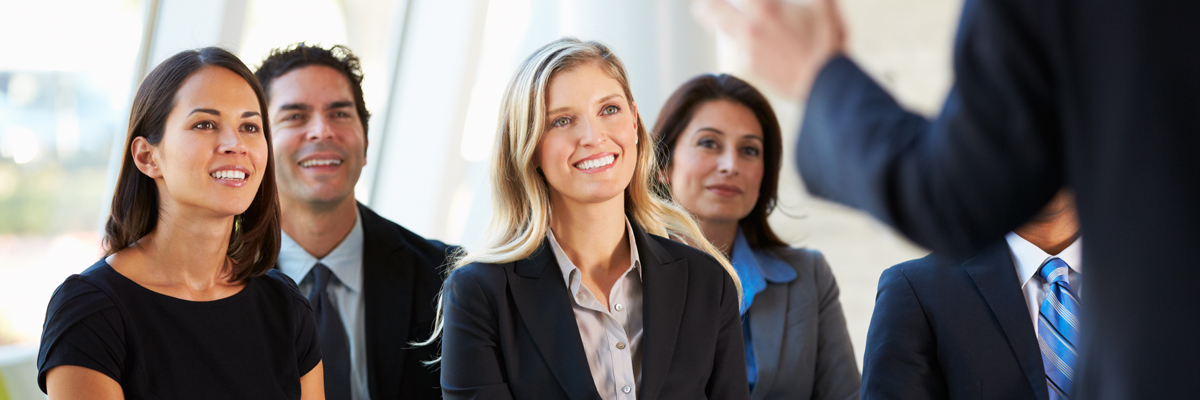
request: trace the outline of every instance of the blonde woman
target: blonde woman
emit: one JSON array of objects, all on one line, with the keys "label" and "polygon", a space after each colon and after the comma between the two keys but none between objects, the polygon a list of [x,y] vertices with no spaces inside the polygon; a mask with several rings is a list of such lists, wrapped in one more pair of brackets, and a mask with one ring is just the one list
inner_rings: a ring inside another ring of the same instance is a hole
[{"label": "blonde woman", "polygon": [[[446,399],[749,399],[739,316],[740,287],[730,266],[707,241],[687,212],[653,194],[654,143],[639,119],[622,62],[602,44],[567,38],[543,46],[524,62],[508,86],[503,102],[491,174],[496,205],[485,245],[457,262],[443,288],[441,384]],[[668,236],[698,245],[703,251],[672,240]]]}]

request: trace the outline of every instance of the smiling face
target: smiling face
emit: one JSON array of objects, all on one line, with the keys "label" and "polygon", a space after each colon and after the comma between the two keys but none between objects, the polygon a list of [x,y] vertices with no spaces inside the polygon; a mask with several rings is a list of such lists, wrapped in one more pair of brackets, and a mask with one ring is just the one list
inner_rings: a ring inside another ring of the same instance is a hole
[{"label": "smiling face", "polygon": [[367,143],[364,129],[357,113],[349,80],[343,75],[330,67],[314,65],[293,70],[279,77],[271,84],[270,105],[275,155],[280,164],[276,167],[281,202],[296,202],[327,206],[337,205],[345,201],[353,201],[353,190],[366,163],[365,155]]},{"label": "smiling face", "polygon": [[750,109],[743,105],[726,100],[712,100],[698,106],[692,118],[675,143],[671,164],[667,172],[673,199],[700,219],[722,222],[735,222],[749,215],[758,200],[764,169],[763,151],[764,137],[761,124]]},{"label": "smiling face", "polygon": [[629,102],[620,83],[611,77],[596,63],[588,63],[559,72],[550,81],[547,92],[545,130],[538,145],[535,160],[549,183],[552,201],[568,200],[580,203],[599,203],[619,198],[632,179],[637,159],[637,138],[636,105]]},{"label": "smiling face", "polygon": [[241,76],[225,68],[210,66],[199,70],[187,79],[176,94],[175,105],[166,120],[162,141],[156,146],[149,145],[144,138],[135,139],[133,153],[141,170],[156,181],[164,206],[176,209],[193,207],[210,210],[222,215],[234,215],[244,213],[254,199],[268,162],[269,152],[258,101],[253,89]]}]

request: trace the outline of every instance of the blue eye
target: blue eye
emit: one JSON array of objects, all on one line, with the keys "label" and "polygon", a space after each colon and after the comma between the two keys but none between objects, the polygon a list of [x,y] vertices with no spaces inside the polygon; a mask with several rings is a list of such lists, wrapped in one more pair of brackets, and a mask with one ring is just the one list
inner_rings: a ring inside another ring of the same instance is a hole
[{"label": "blue eye", "polygon": [[620,107],[614,105],[611,105],[604,107],[602,111],[602,114],[607,115],[615,114],[619,112],[620,111]]},{"label": "blue eye", "polygon": [[570,118],[566,117],[561,117],[554,120],[551,125],[553,127],[559,127],[564,126],[570,123],[571,122]]}]

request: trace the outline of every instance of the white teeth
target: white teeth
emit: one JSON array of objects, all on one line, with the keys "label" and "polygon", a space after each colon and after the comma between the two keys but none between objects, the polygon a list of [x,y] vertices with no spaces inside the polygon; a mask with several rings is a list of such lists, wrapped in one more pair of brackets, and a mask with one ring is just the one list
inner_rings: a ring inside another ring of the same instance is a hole
[{"label": "white teeth", "polygon": [[580,169],[584,170],[588,170],[606,166],[612,163],[615,159],[615,155],[609,155],[601,158],[584,161],[576,164],[575,166]]},{"label": "white teeth", "polygon": [[212,173],[211,176],[218,179],[231,180],[244,180],[246,176],[246,173],[240,171],[232,170],[221,170]]},{"label": "white teeth", "polygon": [[336,159],[315,159],[301,162],[299,165],[306,168],[314,166],[335,165],[340,165],[342,162],[342,160]]}]

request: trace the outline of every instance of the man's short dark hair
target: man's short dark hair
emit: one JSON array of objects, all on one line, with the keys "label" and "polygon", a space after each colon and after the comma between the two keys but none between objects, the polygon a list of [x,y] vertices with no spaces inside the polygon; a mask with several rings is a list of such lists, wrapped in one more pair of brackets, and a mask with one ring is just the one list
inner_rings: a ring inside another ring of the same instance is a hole
[{"label": "man's short dark hair", "polygon": [[368,133],[368,122],[370,115],[366,108],[362,88],[363,76],[359,60],[348,47],[341,45],[335,45],[328,49],[310,45],[303,42],[271,50],[272,51],[254,73],[269,99],[271,94],[271,86],[275,79],[295,69],[315,65],[330,67],[344,75],[349,82],[354,98],[355,106],[363,128],[364,134]]}]

